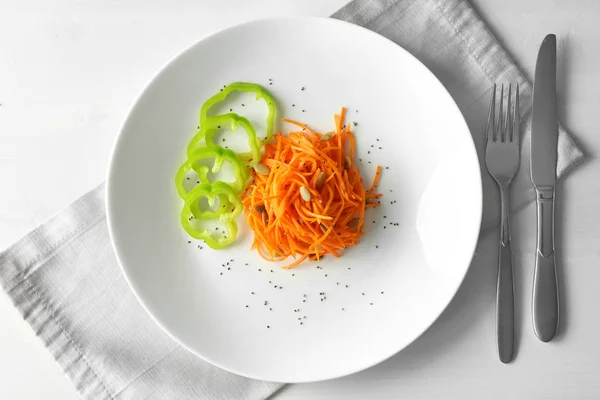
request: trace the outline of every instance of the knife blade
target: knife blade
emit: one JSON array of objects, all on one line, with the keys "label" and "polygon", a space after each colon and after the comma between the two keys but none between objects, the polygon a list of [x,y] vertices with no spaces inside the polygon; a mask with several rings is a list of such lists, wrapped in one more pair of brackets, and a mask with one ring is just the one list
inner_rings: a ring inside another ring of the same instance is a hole
[{"label": "knife blade", "polygon": [[552,34],[545,38],[540,48],[537,60],[535,74],[532,115],[531,142],[531,175],[533,183],[537,187],[554,186],[556,178],[557,148],[558,134],[558,124],[556,114],[556,36]]},{"label": "knife blade", "polygon": [[532,115],[531,148],[531,178],[536,190],[537,198],[537,245],[533,292],[532,311],[534,332],[541,341],[548,342],[555,336],[558,325],[558,289],[557,285],[554,240],[554,206],[558,135],[558,125],[556,113],[556,36],[551,34],[546,36],[540,48],[536,64],[534,87]]}]

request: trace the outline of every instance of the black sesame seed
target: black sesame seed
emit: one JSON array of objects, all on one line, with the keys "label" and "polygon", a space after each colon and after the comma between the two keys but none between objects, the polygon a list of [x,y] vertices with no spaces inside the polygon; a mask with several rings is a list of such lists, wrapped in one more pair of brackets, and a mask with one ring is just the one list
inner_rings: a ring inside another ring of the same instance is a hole
[{"label": "black sesame seed", "polygon": [[252,292],[250,293],[253,295],[256,293]]},{"label": "black sesame seed", "polygon": [[231,107],[229,110],[231,113],[233,111]]},{"label": "black sesame seed", "polygon": [[381,294],[383,295],[384,293],[382,290]]},{"label": "black sesame seed", "polygon": [[223,275],[222,271],[220,274],[221,275]]},{"label": "black sesame seed", "polygon": [[373,305],[375,303],[370,303],[370,305]]},{"label": "black sesame seed", "polygon": [[375,140],[379,141],[381,139],[378,138]]},{"label": "black sesame seed", "polygon": [[188,241],[188,244],[192,243],[190,242],[192,241]]},{"label": "black sesame seed", "polygon": [[262,269],[258,269],[259,272],[262,272]]},{"label": "black sesame seed", "polygon": [[380,151],[382,148],[383,147],[379,147]]},{"label": "black sesame seed", "polygon": [[357,122],[353,122],[353,125],[356,126],[359,124]]},{"label": "black sesame seed", "polygon": [[350,286],[346,285],[344,286],[347,288]]},{"label": "black sesame seed", "polygon": [[371,148],[375,147],[373,146],[375,145],[371,145]]},{"label": "black sesame seed", "polygon": [[302,112],[305,112],[304,108],[303,110],[302,108]]},{"label": "black sesame seed", "polygon": [[230,270],[232,268],[228,267],[227,270]]},{"label": "black sesame seed", "polygon": [[379,246],[378,245],[375,246],[378,250]]},{"label": "black sesame seed", "polygon": [[190,178],[188,177],[185,179],[190,180]]},{"label": "black sesame seed", "polygon": [[363,297],[365,294],[366,293],[362,293]]},{"label": "black sesame seed", "polygon": [[245,104],[241,104],[241,106],[245,106]]},{"label": "black sesame seed", "polygon": [[384,219],[388,217],[387,216],[383,216]]},{"label": "black sesame seed", "polygon": [[295,107],[295,104],[292,104],[292,107]]},{"label": "black sesame seed", "polygon": [[305,89],[304,85],[301,89],[303,92]]},{"label": "black sesame seed", "polygon": [[368,151],[368,154],[370,154],[370,151]]},{"label": "black sesame seed", "polygon": [[267,325],[267,329],[268,327],[270,330],[270,326]]}]

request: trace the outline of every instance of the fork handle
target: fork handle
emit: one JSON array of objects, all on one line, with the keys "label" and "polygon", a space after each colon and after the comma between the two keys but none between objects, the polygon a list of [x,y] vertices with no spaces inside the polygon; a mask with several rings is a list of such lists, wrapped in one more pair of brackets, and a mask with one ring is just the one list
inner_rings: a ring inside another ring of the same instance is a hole
[{"label": "fork handle", "polygon": [[550,341],[554,336],[557,329],[559,316],[558,293],[554,245],[554,187],[550,188],[536,188],[537,194],[537,220],[538,218],[536,260],[534,272],[532,311],[534,331],[537,337],[544,342]]},{"label": "fork handle", "polygon": [[500,361],[504,363],[510,362],[513,358],[514,340],[514,291],[512,261],[512,254],[510,234],[509,200],[508,187],[500,187],[501,194],[502,212],[500,240],[498,262],[497,290],[496,303],[496,328],[497,348]]}]

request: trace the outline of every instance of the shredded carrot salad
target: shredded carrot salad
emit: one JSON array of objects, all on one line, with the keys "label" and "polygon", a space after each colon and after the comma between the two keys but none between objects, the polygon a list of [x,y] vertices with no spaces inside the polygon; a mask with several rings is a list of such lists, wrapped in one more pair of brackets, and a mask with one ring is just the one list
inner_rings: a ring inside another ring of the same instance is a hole
[{"label": "shredded carrot salad", "polygon": [[365,189],[358,169],[353,161],[355,154],[355,138],[349,125],[343,124],[346,111],[343,107],[339,115],[334,115],[335,131],[322,134],[311,130],[307,125],[291,120],[283,120],[303,129],[284,136],[280,133],[275,136],[275,143],[265,145],[265,152],[253,172],[253,182],[249,184],[243,196],[244,211],[248,224],[255,234],[252,249],[256,249],[263,258],[269,261],[281,261],[293,256],[296,260],[283,268],[292,268],[306,260],[320,260],[324,255],[341,256],[342,250],[357,243],[364,232],[365,208],[378,207],[381,194],[375,193],[382,170],[379,165],[370,189]]}]

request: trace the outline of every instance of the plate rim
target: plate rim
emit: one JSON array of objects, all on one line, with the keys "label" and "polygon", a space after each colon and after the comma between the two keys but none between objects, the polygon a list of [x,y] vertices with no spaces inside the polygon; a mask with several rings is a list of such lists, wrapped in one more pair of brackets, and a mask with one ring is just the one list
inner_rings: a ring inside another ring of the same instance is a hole
[{"label": "plate rim", "polygon": [[[164,333],[189,352],[214,366],[237,375],[252,379],[277,383],[307,383],[324,381],[348,376],[370,368],[383,362],[396,355],[420,338],[440,317],[456,296],[471,266],[481,231],[481,224],[483,217],[483,184],[480,164],[473,136],[462,112],[453,97],[444,85],[428,67],[405,48],[386,37],[365,27],[356,24],[331,17],[311,16],[276,16],[249,20],[205,35],[169,59],[152,77],[137,96],[122,122],[112,146],[106,173],[105,203],[107,226],[112,247],[121,272],[128,286],[143,309]],[[431,321],[411,339],[405,344],[391,348],[390,353],[382,358],[351,368],[344,369],[340,372],[325,374],[318,378],[290,380],[274,379],[243,371],[224,365],[201,354],[177,338],[176,334],[158,320],[146,305],[130,280],[127,270],[122,261],[121,253],[115,239],[116,224],[112,216],[111,196],[113,192],[111,176],[116,173],[113,168],[118,148],[124,135],[124,131],[133,115],[140,106],[141,101],[156,82],[171,66],[191,52],[204,41],[218,35],[252,25],[275,22],[276,21],[310,22],[315,21],[355,29],[378,40],[386,41],[388,46],[396,51],[400,51],[418,63],[425,73],[429,75],[442,92],[448,96],[455,112],[459,115],[465,132],[469,134],[470,144],[469,148],[477,163],[476,174],[477,192],[477,226],[474,230],[469,249],[470,256],[469,261],[447,301]]]}]

